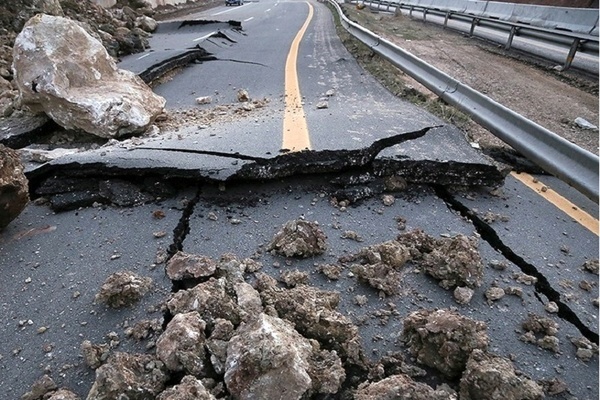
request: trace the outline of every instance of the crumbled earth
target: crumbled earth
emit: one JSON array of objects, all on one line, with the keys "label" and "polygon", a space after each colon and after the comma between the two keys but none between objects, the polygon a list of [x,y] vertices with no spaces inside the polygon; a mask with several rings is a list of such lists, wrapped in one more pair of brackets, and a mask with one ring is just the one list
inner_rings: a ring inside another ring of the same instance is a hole
[{"label": "crumbled earth", "polygon": [[[477,249],[478,243],[476,239],[461,235],[437,239],[418,230],[400,234],[396,240],[390,241],[362,249],[359,254],[341,257],[340,262],[345,263],[357,261],[361,264],[352,264],[352,272],[373,287],[387,295],[396,294],[400,289],[402,278],[401,268],[409,261],[415,263],[429,275],[439,281],[439,285],[446,289],[451,289],[461,286],[472,288],[480,286],[483,278],[483,266],[480,255]],[[465,301],[466,297],[462,296],[458,301]]]},{"label": "crumbled earth", "polygon": [[435,390],[426,384],[417,382],[408,376],[403,374],[391,376],[374,383],[365,383],[360,386],[356,392],[354,399],[359,400],[383,400],[392,399],[415,400],[450,400],[454,398],[451,393],[444,390]]},{"label": "crumbled earth", "polygon": [[477,349],[486,351],[488,344],[487,328],[485,323],[473,320],[448,309],[424,310],[411,313],[404,319],[403,338],[419,363],[435,368],[451,379],[460,377],[464,370],[471,352]]},{"label": "crumbled earth", "polygon": [[167,276],[172,280],[179,280],[212,276],[216,269],[216,262],[210,258],[205,256],[200,256],[189,254],[179,251],[170,259],[166,267]]},{"label": "crumbled earth", "polygon": [[316,223],[299,219],[288,221],[276,234],[268,246],[266,250],[275,252],[278,254],[288,257],[296,257],[305,258],[324,253],[327,249],[326,236]]},{"label": "crumbled earth", "polygon": [[475,349],[470,356],[460,382],[460,396],[461,400],[473,400],[486,398],[493,399],[518,400],[535,400],[542,399],[544,395],[542,388],[534,381],[526,377],[517,375],[511,361],[495,355],[487,353],[479,349]]},{"label": "crumbled earth", "polygon": [[141,277],[134,273],[127,271],[122,271],[110,275],[100,289],[99,293],[96,296],[96,300],[101,303],[104,303],[110,307],[115,308],[127,307],[132,305],[141,299],[150,289],[152,284],[152,279],[145,277]]}]

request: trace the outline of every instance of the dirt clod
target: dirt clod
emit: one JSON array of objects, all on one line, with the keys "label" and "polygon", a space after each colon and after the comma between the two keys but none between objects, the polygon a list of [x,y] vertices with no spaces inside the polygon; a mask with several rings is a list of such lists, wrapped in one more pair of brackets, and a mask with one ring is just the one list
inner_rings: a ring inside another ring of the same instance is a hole
[{"label": "dirt clod", "polygon": [[597,259],[593,260],[589,260],[585,262],[582,266],[584,270],[597,275],[599,274],[599,261],[600,260]]},{"label": "dirt clod", "polygon": [[131,400],[143,400],[156,397],[165,387],[168,377],[163,363],[151,355],[143,354],[132,354],[117,352],[110,356],[107,362],[96,370],[96,379],[88,395],[87,400],[103,400],[111,398],[127,398]]},{"label": "dirt clod", "polygon": [[467,363],[465,371],[460,382],[460,400],[496,399],[511,400],[536,400],[541,399],[545,396],[542,389],[535,381],[523,376],[518,376],[511,361],[507,359],[488,353],[479,349],[475,349],[471,354]]},{"label": "dirt clod", "polygon": [[371,383],[366,382],[360,385],[355,394],[354,400],[385,400],[392,399],[415,400],[450,400],[454,398],[451,394],[443,390],[435,390],[426,384],[417,382],[407,375],[399,374],[388,377],[377,382]]},{"label": "dirt clod", "polygon": [[473,320],[448,309],[424,310],[413,312],[404,319],[404,325],[402,337],[409,347],[412,354],[416,356],[418,362],[437,369],[449,378],[459,377],[464,370],[471,352],[476,349],[486,350],[488,345],[487,327],[485,323]]},{"label": "dirt clod", "polygon": [[139,301],[148,291],[152,284],[151,278],[141,277],[132,272],[126,271],[122,271],[110,275],[101,287],[100,292],[95,296],[97,302],[104,303],[110,307],[115,308],[127,307]]},{"label": "dirt clod", "polygon": [[194,279],[202,277],[207,277],[213,275],[216,269],[216,262],[209,257],[189,254],[179,251],[169,260],[169,261],[166,267],[167,276],[172,280]]},{"label": "dirt clod", "polygon": [[214,400],[216,399],[203,384],[200,380],[190,375],[185,375],[180,383],[163,391],[155,400]]},{"label": "dirt clod", "polygon": [[89,340],[86,340],[81,343],[80,348],[81,353],[85,362],[90,368],[95,369],[99,368],[108,358],[110,354],[110,346],[107,344],[100,344],[96,345],[92,344]]},{"label": "dirt clod", "polygon": [[288,257],[293,257],[306,258],[324,253],[327,249],[326,236],[316,223],[299,219],[289,221],[278,231],[269,245],[266,250],[272,250],[281,255]]}]

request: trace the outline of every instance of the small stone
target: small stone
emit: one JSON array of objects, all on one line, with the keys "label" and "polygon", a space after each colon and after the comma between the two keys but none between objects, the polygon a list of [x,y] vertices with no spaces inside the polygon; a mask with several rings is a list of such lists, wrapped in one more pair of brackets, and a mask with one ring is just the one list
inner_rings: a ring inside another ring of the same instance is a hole
[{"label": "small stone", "polygon": [[41,334],[45,333],[48,329],[48,328],[44,326],[37,328],[37,333],[40,334]]},{"label": "small stone", "polygon": [[547,335],[537,341],[538,346],[539,346],[544,349],[550,350],[556,353],[559,353],[560,351],[559,347],[560,341],[556,336]]},{"label": "small stone", "polygon": [[167,233],[164,231],[155,231],[157,232],[153,232],[153,236],[156,238],[161,238],[165,236],[166,236]]},{"label": "small stone", "polygon": [[329,108],[329,105],[327,101],[321,101],[317,103],[316,108],[319,109],[325,109]]},{"label": "small stone", "polygon": [[237,93],[237,98],[238,102],[248,102],[250,99],[248,91],[244,89],[239,89]]},{"label": "small stone", "polygon": [[462,305],[467,304],[470,302],[474,294],[474,290],[470,288],[467,287],[457,286],[454,291],[453,294],[454,298],[457,303]]},{"label": "small stone", "polygon": [[584,270],[597,275],[599,274],[599,261],[600,260],[597,259],[593,260],[589,260],[585,262],[582,266]]},{"label": "small stone", "polygon": [[591,291],[593,287],[592,283],[588,282],[590,281],[583,280],[581,282],[580,280],[579,286],[582,290],[589,291]]},{"label": "small stone", "polygon": [[487,264],[493,269],[502,271],[506,269],[508,266],[506,262],[496,260],[492,260]]},{"label": "small stone", "polygon": [[202,96],[195,99],[195,100],[197,104],[202,105],[210,104],[212,101],[212,100],[211,96]]},{"label": "small stone", "polygon": [[549,313],[557,313],[559,310],[558,306],[555,302],[551,301],[552,302],[548,302],[545,306],[545,310]]},{"label": "small stone", "polygon": [[218,219],[218,218],[217,214],[213,212],[209,212],[208,215],[208,219],[212,221],[217,221]]},{"label": "small stone", "polygon": [[366,304],[367,304],[368,301],[367,296],[363,295],[357,295],[356,297],[355,295],[354,301],[358,306],[362,306]]},{"label": "small stone", "polygon": [[486,289],[485,295],[486,299],[491,302],[496,301],[500,299],[505,296],[505,292],[504,289],[497,287],[492,287],[487,290]]},{"label": "small stone", "polygon": [[32,279],[33,278],[29,277],[25,279],[25,283],[27,283],[27,284],[32,282]]},{"label": "small stone", "polygon": [[329,89],[325,94],[326,97],[331,97],[335,96],[336,92],[335,93],[335,89]]},{"label": "small stone", "polygon": [[383,195],[382,197],[382,201],[385,206],[390,206],[394,204],[395,202],[395,197],[392,195]]}]

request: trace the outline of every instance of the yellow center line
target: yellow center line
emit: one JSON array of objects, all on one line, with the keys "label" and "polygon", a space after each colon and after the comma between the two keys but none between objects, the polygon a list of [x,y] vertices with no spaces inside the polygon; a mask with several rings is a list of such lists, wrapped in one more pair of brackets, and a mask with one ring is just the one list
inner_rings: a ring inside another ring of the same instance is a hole
[{"label": "yellow center line", "polygon": [[313,6],[307,2],[309,9],[309,13],[306,20],[293,41],[287,57],[285,68],[285,108],[283,126],[283,139],[282,148],[292,151],[299,151],[312,148],[311,147],[307,124],[302,104],[302,98],[300,92],[297,70],[297,60],[299,45],[313,17]]},{"label": "yellow center line", "polygon": [[599,236],[599,221],[553,190],[549,188],[537,179],[526,173],[520,172],[522,173],[511,172],[511,175],[516,179],[537,193],[580,224],[595,234]]}]

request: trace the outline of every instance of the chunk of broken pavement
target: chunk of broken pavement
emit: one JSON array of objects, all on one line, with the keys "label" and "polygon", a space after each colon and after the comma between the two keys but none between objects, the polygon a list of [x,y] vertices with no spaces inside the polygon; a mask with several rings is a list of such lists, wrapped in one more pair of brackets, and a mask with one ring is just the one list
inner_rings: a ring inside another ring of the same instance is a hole
[{"label": "chunk of broken pavement", "polygon": [[215,261],[208,257],[199,255],[190,254],[178,251],[169,261],[166,267],[167,276],[172,280],[180,280],[193,278],[193,279],[210,276],[214,274],[217,265]]},{"label": "chunk of broken pavement", "polygon": [[544,395],[542,388],[534,381],[524,376],[517,375],[513,365],[511,361],[507,359],[475,349],[471,354],[460,382],[460,400],[498,399],[509,400],[535,400],[542,399]]},{"label": "chunk of broken pavement", "polygon": [[336,310],[340,299],[339,293],[321,290],[305,285],[301,285],[291,289],[285,289],[277,287],[275,282],[260,275],[258,283],[259,289],[265,308],[273,307],[279,316],[293,323],[296,330],[306,337],[327,344],[337,351],[343,358],[347,358],[354,363],[361,364],[362,356],[360,348],[360,338],[358,334],[358,327],[348,318]]},{"label": "chunk of broken pavement", "polygon": [[401,374],[390,376],[377,382],[370,383],[366,382],[360,385],[354,396],[354,400],[385,400],[392,399],[415,400],[450,400],[454,398],[450,393],[442,390],[435,390],[426,384],[417,382],[407,375]]},{"label": "chunk of broken pavement", "polygon": [[157,95],[134,73],[119,69],[100,41],[94,38],[75,22],[66,18],[39,14],[29,20],[15,41],[13,51],[15,79],[23,105],[27,106],[35,112],[44,112],[65,129],[81,130],[105,138],[110,138],[144,132],[165,107],[165,99]]},{"label": "chunk of broken pavement", "polygon": [[281,398],[284,392],[287,399],[299,399],[310,394],[314,386],[327,390],[321,393],[336,393],[345,377],[338,358],[338,368],[316,368],[321,374],[329,372],[327,377],[329,382],[337,382],[332,385],[315,385],[313,381],[316,377],[309,375],[315,370],[311,366],[311,359],[314,350],[310,341],[302,336],[287,322],[281,319],[261,313],[253,323],[241,325],[236,334],[230,341],[227,350],[227,366],[224,378],[227,387],[234,398],[241,399],[263,398],[268,399]]},{"label": "chunk of broken pavement", "polygon": [[25,176],[18,152],[1,144],[0,145],[0,231],[4,228],[21,213],[26,206],[29,200],[28,191],[28,182]]},{"label": "chunk of broken pavement", "polygon": [[187,375],[183,377],[180,383],[163,391],[155,400],[214,400],[216,399],[207,389],[202,383],[201,381],[193,376]]},{"label": "chunk of broken pavement", "polygon": [[168,309],[172,314],[185,313],[192,311],[197,311],[210,328],[214,323],[215,319],[220,318],[231,321],[236,327],[241,321],[239,308],[232,294],[233,288],[227,286],[227,282],[225,278],[210,278],[209,281],[199,284],[192,288],[185,290],[180,290],[172,295],[167,304]]},{"label": "chunk of broken pavement", "polygon": [[326,236],[316,223],[299,219],[288,221],[276,234],[271,242],[268,246],[267,250],[272,250],[281,255],[288,257],[295,257],[306,258],[324,253],[327,249]]},{"label": "chunk of broken pavement", "polygon": [[123,398],[131,400],[144,400],[154,398],[164,390],[168,377],[163,363],[153,356],[145,354],[131,354],[118,352],[111,355],[105,364],[96,369],[96,378],[86,400],[101,400]]},{"label": "chunk of broken pavement", "polygon": [[408,345],[412,354],[416,356],[418,362],[437,369],[449,378],[455,378],[460,376],[464,370],[471,352],[476,349],[486,350],[488,344],[487,327],[485,323],[468,318],[450,310],[442,309],[438,310],[422,310],[413,312],[404,319],[403,339]]},{"label": "chunk of broken pavement", "polygon": [[184,371],[190,375],[200,376],[206,372],[206,367],[205,362],[206,358],[205,345],[206,338],[205,333],[206,324],[197,312],[193,311],[192,312],[177,314],[173,318],[168,324],[165,330],[156,343],[156,355],[165,364],[166,368],[173,372]]},{"label": "chunk of broken pavement", "polygon": [[119,308],[132,305],[140,300],[148,291],[151,287],[152,283],[152,279],[147,277],[141,277],[134,273],[127,271],[121,271],[113,274],[109,276],[102,286],[99,293],[95,297],[98,302],[104,303],[110,307],[115,308]]}]

